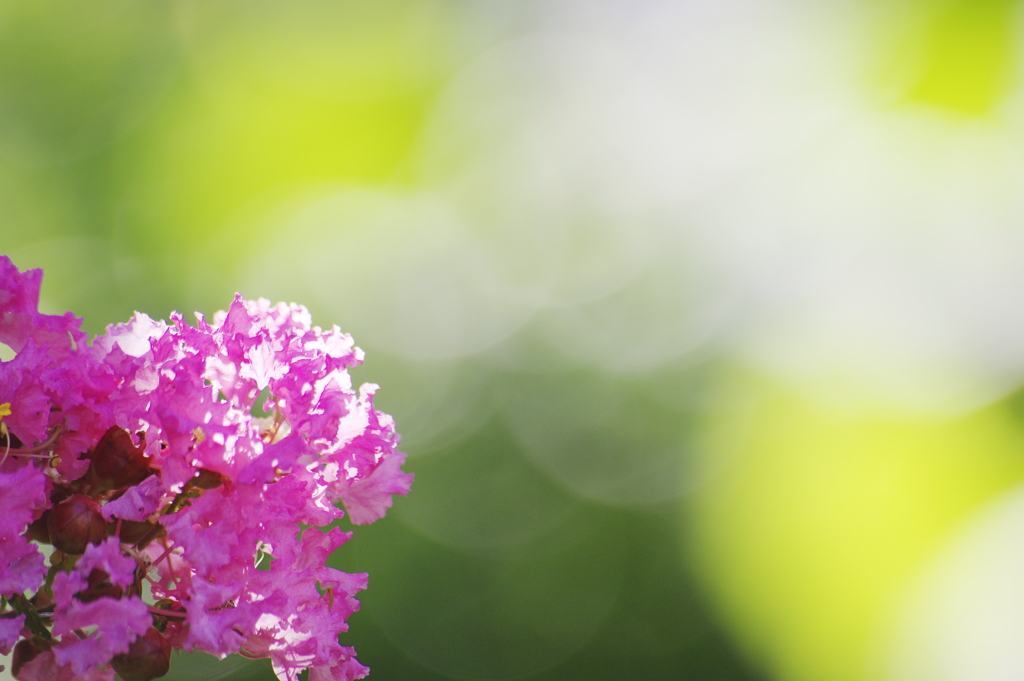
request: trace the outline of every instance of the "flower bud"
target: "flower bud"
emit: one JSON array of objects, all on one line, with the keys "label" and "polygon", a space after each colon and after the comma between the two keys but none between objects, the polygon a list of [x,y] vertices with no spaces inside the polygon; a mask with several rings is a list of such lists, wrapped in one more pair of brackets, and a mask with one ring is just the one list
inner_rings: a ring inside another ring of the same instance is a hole
[{"label": "flower bud", "polygon": [[[135,544],[155,529],[157,524],[150,522],[143,522],[126,520],[122,520],[120,532],[118,536],[120,541],[127,544]],[[113,534],[117,524],[113,522],[108,523],[108,534]],[[164,536],[165,532],[161,526],[154,537]]]},{"label": "flower bud", "polygon": [[150,628],[144,635],[137,638],[131,645],[126,653],[114,657],[111,662],[111,666],[124,681],[147,681],[164,675],[169,671],[171,646],[167,639],[156,628]]},{"label": "flower bud", "polygon": [[90,573],[87,579],[87,589],[76,594],[76,598],[81,602],[86,603],[94,601],[102,597],[110,597],[116,599],[121,598],[124,590],[120,586],[112,585],[109,580],[109,575],[104,571],[97,569],[93,569]]},{"label": "flower bud", "polygon": [[22,667],[43,652],[50,650],[52,646],[49,642],[44,641],[38,637],[34,637],[30,639],[22,639],[14,646],[12,654],[11,672],[14,677],[18,678]]},{"label": "flower bud", "polygon": [[107,430],[93,449],[89,456],[92,461],[88,475],[89,483],[95,489],[111,489],[138,484],[150,474],[149,462],[143,454],[144,446],[135,446],[129,433],[121,428],[114,426]]},{"label": "flower bud", "polygon": [[51,543],[58,550],[68,554],[82,554],[89,543],[98,544],[107,536],[107,523],[100,513],[100,507],[96,502],[81,494],[74,494],[52,508],[47,521],[47,527]]},{"label": "flower bud", "polygon": [[104,597],[109,597],[115,599],[121,598],[124,593],[124,589],[120,586],[107,584],[99,587],[91,588],[76,594],[76,598],[83,603],[89,603]]},{"label": "flower bud", "polygon": [[47,521],[50,510],[46,510],[42,516],[28,525],[24,535],[27,539],[44,543],[49,543],[49,536],[47,528]]},{"label": "flower bud", "polygon": [[190,482],[191,486],[206,490],[213,489],[220,486],[224,483],[224,477],[220,474],[211,470],[203,468],[199,468]]},{"label": "flower bud", "polygon": [[33,607],[37,609],[45,607],[53,603],[52,597],[47,594],[46,590],[40,589],[29,601]]}]

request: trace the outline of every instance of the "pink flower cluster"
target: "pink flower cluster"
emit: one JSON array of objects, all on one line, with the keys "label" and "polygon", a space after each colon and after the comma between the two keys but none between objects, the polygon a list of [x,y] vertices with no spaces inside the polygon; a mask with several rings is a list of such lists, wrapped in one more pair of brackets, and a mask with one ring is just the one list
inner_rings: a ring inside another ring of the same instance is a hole
[{"label": "pink flower cluster", "polygon": [[[404,473],[391,418],[373,408],[374,384],[353,390],[347,369],[363,359],[349,335],[313,327],[304,307],[237,298],[210,323],[199,314],[193,327],[175,312],[169,324],[140,314],[89,342],[74,315],[52,316],[38,313],[41,270],[19,272],[7,257],[0,257],[0,341],[15,351],[14,359],[0,363],[0,654],[11,654],[14,677],[26,681],[113,680],[115,671],[126,681],[146,680],[166,674],[171,648],[270,658],[279,679],[293,681],[307,668],[310,681],[343,681],[363,677],[368,672],[337,639],[358,603],[352,595],[366,586],[366,574],[347,574],[324,565],[328,556],[352,536],[331,525],[347,511],[354,524],[365,524],[384,516],[395,494],[406,494],[413,476]],[[53,546],[48,561],[40,547]]]}]

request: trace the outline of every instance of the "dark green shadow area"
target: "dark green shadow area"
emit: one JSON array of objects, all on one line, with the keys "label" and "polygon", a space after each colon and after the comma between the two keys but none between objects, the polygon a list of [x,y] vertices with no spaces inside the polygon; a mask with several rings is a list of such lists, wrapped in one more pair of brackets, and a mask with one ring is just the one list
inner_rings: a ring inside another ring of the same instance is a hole
[{"label": "dark green shadow area", "polygon": [[188,653],[176,652],[172,654],[170,672],[161,679],[165,681],[277,681],[268,659],[258,660],[251,660],[238,655],[231,655],[222,660],[205,653]]}]

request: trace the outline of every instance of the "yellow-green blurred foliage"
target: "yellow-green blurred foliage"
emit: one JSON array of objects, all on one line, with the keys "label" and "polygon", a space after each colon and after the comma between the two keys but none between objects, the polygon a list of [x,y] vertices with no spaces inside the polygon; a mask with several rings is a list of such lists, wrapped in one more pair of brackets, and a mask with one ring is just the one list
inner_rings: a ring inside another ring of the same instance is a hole
[{"label": "yellow-green blurred foliage", "polygon": [[1017,67],[1015,20],[1018,9],[1015,0],[898,0],[879,4],[882,16],[873,35],[875,53],[870,57],[875,63],[877,84],[898,92],[898,101],[935,106],[969,116],[991,113],[1011,90]]},{"label": "yellow-green blurred foliage", "polygon": [[725,461],[719,475],[692,497],[693,550],[700,574],[719,597],[731,622],[749,649],[785,679],[804,681],[827,678],[842,681],[867,678],[872,649],[886,633],[911,578],[971,512],[1024,478],[1024,429],[1009,404],[998,404],[961,417],[899,416],[860,405],[857,411],[812,399],[790,386],[744,374],[735,379],[724,399],[731,406],[712,416],[705,455],[715,461]]},{"label": "yellow-green blurred foliage", "polygon": [[402,171],[439,80],[449,28],[441,9],[409,2],[374,5],[354,3],[291,7],[261,5],[241,14],[197,6],[192,11],[210,15],[191,30],[189,54],[175,96],[150,124],[136,154],[121,161],[143,170],[135,189],[145,233],[166,235],[158,244],[166,248],[178,243],[204,244],[211,232],[227,228],[243,234],[252,226],[234,220],[256,203],[259,209],[294,192],[325,183],[375,184],[408,181]]}]

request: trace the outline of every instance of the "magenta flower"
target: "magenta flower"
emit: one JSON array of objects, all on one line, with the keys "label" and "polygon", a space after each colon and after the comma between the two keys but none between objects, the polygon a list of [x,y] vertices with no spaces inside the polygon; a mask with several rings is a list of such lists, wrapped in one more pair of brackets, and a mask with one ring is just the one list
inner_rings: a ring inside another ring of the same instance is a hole
[{"label": "magenta flower", "polygon": [[[175,312],[169,324],[140,314],[89,342],[75,317],[41,315],[37,308],[41,271],[19,272],[7,257],[0,257],[0,339],[17,353],[0,366],[0,655],[13,651],[13,673],[17,679],[112,679],[115,671],[128,681],[147,680],[166,673],[170,648],[270,658],[279,678],[293,680],[307,668],[313,681],[343,681],[363,677],[368,672],[338,640],[367,580],[325,566],[326,558],[352,536],[337,529],[322,530],[347,512],[354,523],[365,524],[384,516],[395,494],[406,494],[413,476],[404,473],[393,421],[373,406],[374,384],[354,390],[347,369],[363,360],[349,335],[313,327],[304,307],[235,298],[228,310],[190,326]],[[48,568],[40,545],[53,545]]]}]

